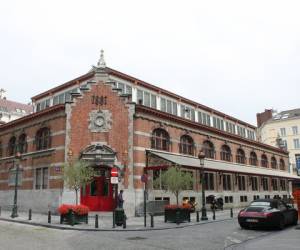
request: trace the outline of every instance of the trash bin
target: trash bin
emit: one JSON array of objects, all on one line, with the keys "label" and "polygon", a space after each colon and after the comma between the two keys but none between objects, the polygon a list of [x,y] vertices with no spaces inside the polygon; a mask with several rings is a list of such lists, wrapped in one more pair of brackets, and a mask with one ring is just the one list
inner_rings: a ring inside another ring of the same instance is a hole
[{"label": "trash bin", "polygon": [[115,222],[117,226],[122,226],[123,224],[124,219],[126,219],[126,216],[123,208],[116,208],[115,211]]}]

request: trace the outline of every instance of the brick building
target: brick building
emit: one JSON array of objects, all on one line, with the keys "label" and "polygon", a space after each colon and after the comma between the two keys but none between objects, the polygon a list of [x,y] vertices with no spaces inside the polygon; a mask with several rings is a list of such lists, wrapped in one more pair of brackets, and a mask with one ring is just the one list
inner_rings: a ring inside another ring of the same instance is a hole
[{"label": "brick building", "polygon": [[[168,167],[177,165],[190,172],[194,179],[194,185],[182,193],[180,198],[187,197],[200,203],[201,197],[199,160],[196,155],[202,148],[206,155],[205,163],[206,195],[212,194],[223,197],[226,206],[241,206],[258,197],[278,195],[282,197],[289,195],[291,186],[289,181],[300,178],[288,172],[288,152],[278,148],[261,143],[256,140],[256,127],[232,117],[110,68],[106,66],[102,54],[97,66],[92,68],[88,73],[31,98],[35,109],[34,113],[1,126],[0,131],[1,154],[0,163],[0,206],[8,206],[12,204],[16,163],[21,167],[19,194],[19,209],[31,208],[35,210],[45,211],[49,208],[55,210],[59,204],[74,201],[74,193],[64,188],[61,169],[64,162],[81,158],[86,161],[98,171],[93,182],[82,189],[80,197],[82,203],[97,211],[111,211],[114,206],[114,196],[110,176],[110,170],[113,166],[118,167],[122,176],[117,188],[124,189],[125,209],[128,214],[141,214],[144,185],[141,181],[141,175],[146,172],[149,176],[147,187],[149,200],[165,200],[176,201],[174,196],[161,190],[161,184],[153,186],[153,181]],[[20,160],[15,159],[16,145],[23,156]]]}]

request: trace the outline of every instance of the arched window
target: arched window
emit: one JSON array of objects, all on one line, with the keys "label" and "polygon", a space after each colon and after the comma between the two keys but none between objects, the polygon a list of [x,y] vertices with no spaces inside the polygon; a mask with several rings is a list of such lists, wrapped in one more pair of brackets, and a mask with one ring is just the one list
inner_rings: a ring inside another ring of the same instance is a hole
[{"label": "arched window", "polygon": [[285,170],[285,163],[283,159],[280,159],[279,166],[280,170]]},{"label": "arched window", "polygon": [[250,154],[249,163],[250,165],[257,166],[257,157],[256,153],[252,151]]},{"label": "arched window", "polygon": [[151,141],[151,148],[168,151],[169,150],[170,140],[168,132],[163,129],[158,128],[153,131]]},{"label": "arched window", "polygon": [[237,163],[245,164],[246,159],[245,157],[245,153],[243,149],[239,148],[237,151],[236,160]]},{"label": "arched window", "polygon": [[8,146],[8,155],[10,156],[15,155],[16,151],[16,137],[14,136],[10,138]]},{"label": "arched window", "polygon": [[220,151],[221,159],[222,160],[227,161],[231,161],[231,150],[229,146],[227,145],[223,145],[221,148],[221,153]]},{"label": "arched window", "polygon": [[273,157],[275,156],[271,157],[271,168],[276,169],[277,167],[277,161],[275,157]]},{"label": "arched window", "polygon": [[266,155],[264,153],[261,157],[261,166],[264,167],[268,167],[268,160]]},{"label": "arched window", "polygon": [[182,137],[181,135],[179,149],[180,149],[180,153],[184,154],[193,155],[194,155],[194,142],[191,136],[187,135],[183,135]]},{"label": "arched window", "polygon": [[27,151],[27,138],[26,134],[22,134],[19,136],[18,143],[18,147],[20,148],[18,148],[20,153],[26,153]]},{"label": "arched window", "polygon": [[36,148],[37,150],[41,150],[45,149],[50,148],[51,144],[50,129],[46,127],[39,129],[37,133],[36,134]]},{"label": "arched window", "polygon": [[203,144],[203,150],[206,158],[209,158],[214,159],[215,157],[215,151],[213,143],[210,141],[205,141]]}]

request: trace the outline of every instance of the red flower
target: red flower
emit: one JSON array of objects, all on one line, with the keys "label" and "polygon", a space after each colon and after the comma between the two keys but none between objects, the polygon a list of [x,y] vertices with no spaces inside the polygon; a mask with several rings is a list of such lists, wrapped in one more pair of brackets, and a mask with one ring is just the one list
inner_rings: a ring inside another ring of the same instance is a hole
[{"label": "red flower", "polygon": [[165,206],[164,208],[168,210],[182,209],[186,209],[190,210],[192,208],[190,204],[186,204],[182,205],[165,205]]},{"label": "red flower", "polygon": [[73,207],[74,214],[75,213],[79,215],[83,215],[88,214],[89,210],[90,209],[86,206],[82,205],[77,205]]},{"label": "red flower", "polygon": [[63,204],[58,208],[58,210],[59,214],[63,215],[69,213],[71,211],[73,211],[75,214],[82,215],[88,214],[89,210],[90,209],[86,206],[82,205]]}]

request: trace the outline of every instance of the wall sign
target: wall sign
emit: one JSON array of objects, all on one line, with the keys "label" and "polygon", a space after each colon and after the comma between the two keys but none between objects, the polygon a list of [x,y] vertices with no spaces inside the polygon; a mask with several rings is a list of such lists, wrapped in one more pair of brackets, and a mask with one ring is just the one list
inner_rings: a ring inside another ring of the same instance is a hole
[{"label": "wall sign", "polygon": [[94,104],[98,106],[99,104],[99,106],[106,105],[107,103],[107,96],[103,96],[93,95],[91,99],[92,100],[92,104]]}]

